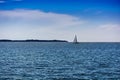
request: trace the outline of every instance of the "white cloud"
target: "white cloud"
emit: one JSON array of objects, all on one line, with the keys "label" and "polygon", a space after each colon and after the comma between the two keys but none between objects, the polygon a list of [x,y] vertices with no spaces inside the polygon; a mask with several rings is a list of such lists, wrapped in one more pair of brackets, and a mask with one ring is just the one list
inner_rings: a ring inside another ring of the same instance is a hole
[{"label": "white cloud", "polygon": [[[94,26],[94,25],[87,24],[86,21],[82,20],[78,17],[73,16],[65,14],[61,14],[49,12],[45,12],[38,10],[30,10],[18,9],[16,10],[12,10],[0,11],[0,38],[17,39],[31,39],[29,38],[38,39],[63,39],[71,41],[73,40],[74,34],[77,34],[79,41],[85,41],[89,42],[98,41],[104,42],[104,41],[108,42],[112,42],[119,41],[120,43],[119,33],[120,35],[120,28],[119,24],[103,24],[93,27],[89,28],[87,26]],[[83,27],[81,27],[85,24],[88,25]]]},{"label": "white cloud", "polygon": [[5,3],[7,1],[1,0],[0,1],[0,3]]},{"label": "white cloud", "polygon": [[[5,0],[0,0],[0,3],[4,3],[8,1]],[[13,1],[20,2],[24,0],[10,0]]]},{"label": "white cloud", "polygon": [[115,30],[113,31],[120,30],[120,25],[118,24],[104,24],[106,25],[101,25],[100,28],[102,29],[111,31],[112,29],[112,31]]},{"label": "white cloud", "polygon": [[84,22],[85,21],[81,21],[79,18],[68,15],[62,14],[58,14],[50,12],[44,12],[37,10],[14,10],[10,11],[0,11],[0,15],[3,17],[6,17],[13,21],[24,22],[28,24],[32,23],[31,22],[35,24],[36,26],[36,22],[38,25],[38,23],[43,26],[50,26],[54,27],[55,25],[55,27],[60,26],[62,27],[76,25],[83,24]]},{"label": "white cloud", "polygon": [[95,27],[83,30],[80,30],[82,31],[78,34],[81,34],[80,39],[81,37],[81,41],[89,41],[87,42],[91,41],[94,42],[92,41],[100,42],[98,41],[103,42],[120,42],[120,36],[119,38],[120,34],[119,36],[120,32],[120,24],[102,24],[104,25],[99,25]]},{"label": "white cloud", "polygon": [[[60,14],[49,12],[45,12],[37,10],[30,10],[18,9],[20,10],[16,9],[18,10],[12,10],[0,11],[0,16],[1,20],[0,20],[1,22],[0,27],[1,25],[0,34],[1,34],[0,37],[3,38],[18,39],[22,38],[20,39],[27,38],[32,38],[49,39],[58,39],[62,38],[60,39],[65,39],[64,34],[62,34],[68,31],[64,29],[67,29],[71,27],[75,27],[79,25],[79,26],[84,23],[86,22],[84,21],[83,21],[76,17],[69,15],[64,14]],[[3,21],[4,20],[6,21]]]}]

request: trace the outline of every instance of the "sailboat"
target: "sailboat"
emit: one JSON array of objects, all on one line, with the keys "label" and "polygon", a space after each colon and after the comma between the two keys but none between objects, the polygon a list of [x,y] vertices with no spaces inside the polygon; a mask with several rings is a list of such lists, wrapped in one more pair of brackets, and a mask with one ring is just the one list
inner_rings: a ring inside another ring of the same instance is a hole
[{"label": "sailboat", "polygon": [[73,41],[73,43],[78,44],[77,38],[76,34]]}]

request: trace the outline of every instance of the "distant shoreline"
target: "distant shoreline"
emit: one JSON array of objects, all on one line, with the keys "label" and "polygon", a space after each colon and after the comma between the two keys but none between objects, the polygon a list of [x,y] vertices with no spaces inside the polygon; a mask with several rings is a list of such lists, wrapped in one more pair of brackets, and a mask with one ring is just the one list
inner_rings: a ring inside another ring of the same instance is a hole
[{"label": "distant shoreline", "polygon": [[[40,40],[34,39],[22,40],[14,40],[4,39],[0,39],[0,42],[67,42],[72,43],[74,42],[70,42],[66,40]],[[120,42],[77,42],[81,44],[84,43],[120,43]]]},{"label": "distant shoreline", "polygon": [[69,41],[63,40],[36,40],[30,39],[32,40],[0,40],[0,42],[67,42]]}]

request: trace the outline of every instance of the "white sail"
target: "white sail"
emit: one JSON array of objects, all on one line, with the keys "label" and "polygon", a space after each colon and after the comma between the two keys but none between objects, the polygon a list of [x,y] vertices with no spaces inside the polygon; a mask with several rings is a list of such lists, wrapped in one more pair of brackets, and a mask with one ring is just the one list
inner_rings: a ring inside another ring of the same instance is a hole
[{"label": "white sail", "polygon": [[74,43],[79,43],[77,42],[77,38],[76,34],[73,42]]}]

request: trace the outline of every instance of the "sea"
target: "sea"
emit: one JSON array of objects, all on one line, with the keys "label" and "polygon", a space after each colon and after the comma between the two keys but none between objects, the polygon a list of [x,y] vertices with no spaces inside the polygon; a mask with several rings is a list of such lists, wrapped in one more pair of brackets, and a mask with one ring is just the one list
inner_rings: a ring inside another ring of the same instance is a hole
[{"label": "sea", "polygon": [[92,43],[86,42],[82,42],[78,44],[69,43],[65,42],[0,42],[0,80],[120,80],[120,43],[110,43],[102,42],[104,43],[96,42],[90,42]]}]

